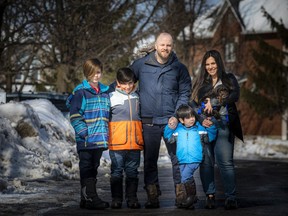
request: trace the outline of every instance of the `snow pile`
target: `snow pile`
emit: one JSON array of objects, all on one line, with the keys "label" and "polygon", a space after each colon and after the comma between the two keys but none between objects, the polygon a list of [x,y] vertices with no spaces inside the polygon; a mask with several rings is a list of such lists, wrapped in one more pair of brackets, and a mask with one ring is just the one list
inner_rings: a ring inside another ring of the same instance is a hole
[{"label": "snow pile", "polygon": [[0,105],[0,162],[1,175],[10,178],[25,178],[30,179],[51,177],[52,178],[66,178],[70,179],[78,176],[78,168],[77,155],[75,147],[74,132],[69,122],[56,107],[52,105],[50,101],[42,99],[36,100],[28,100],[24,102],[12,102]]},{"label": "snow pile", "polygon": [[245,143],[244,143],[240,141],[236,142],[235,147],[235,158],[248,159],[259,159],[263,158],[276,159],[288,159],[288,142],[287,140],[275,139],[266,137],[262,137],[258,136],[256,137],[250,137],[252,138],[246,137],[245,139]]}]

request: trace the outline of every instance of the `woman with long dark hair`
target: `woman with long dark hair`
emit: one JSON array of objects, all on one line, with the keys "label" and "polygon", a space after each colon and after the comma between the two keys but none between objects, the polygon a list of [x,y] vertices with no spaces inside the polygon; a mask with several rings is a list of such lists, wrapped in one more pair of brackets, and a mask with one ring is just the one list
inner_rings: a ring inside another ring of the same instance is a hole
[{"label": "woman with long dark hair", "polygon": [[[243,137],[242,130],[238,113],[235,103],[239,99],[240,89],[236,77],[231,73],[226,73],[220,53],[215,50],[211,50],[206,52],[202,60],[200,71],[197,76],[193,81],[192,98],[192,102],[199,105],[205,101],[205,112],[210,113],[213,111],[213,106],[210,95],[219,85],[223,85],[228,91],[228,96],[223,100],[221,100],[221,106],[224,106],[227,110],[227,115],[222,115],[220,120],[222,126],[218,128],[218,133],[215,141],[206,145],[204,149],[204,159],[200,167],[200,175],[204,191],[206,194],[206,208],[211,209],[215,208],[215,194],[216,192],[214,176],[214,162],[215,160],[220,171],[221,177],[224,187],[226,200],[225,201],[225,209],[236,209],[238,206],[236,198],[236,187],[234,163],[233,159],[234,143],[235,136],[236,136],[243,141]],[[212,123],[207,117],[202,123],[203,126],[209,127]]]}]

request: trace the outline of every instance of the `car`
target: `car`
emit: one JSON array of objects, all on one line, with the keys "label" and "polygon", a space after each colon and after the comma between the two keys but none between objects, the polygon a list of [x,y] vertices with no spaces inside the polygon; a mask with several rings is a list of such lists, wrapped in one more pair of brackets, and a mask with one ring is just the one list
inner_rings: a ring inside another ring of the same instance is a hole
[{"label": "car", "polygon": [[20,101],[38,99],[46,99],[50,101],[54,106],[62,112],[65,117],[67,117],[69,114],[69,110],[66,106],[66,100],[68,96],[68,94],[66,93],[60,94],[62,93],[46,92],[34,92],[20,93],[16,92],[14,93],[7,93],[6,96],[6,102],[8,102],[12,100],[16,101]]}]

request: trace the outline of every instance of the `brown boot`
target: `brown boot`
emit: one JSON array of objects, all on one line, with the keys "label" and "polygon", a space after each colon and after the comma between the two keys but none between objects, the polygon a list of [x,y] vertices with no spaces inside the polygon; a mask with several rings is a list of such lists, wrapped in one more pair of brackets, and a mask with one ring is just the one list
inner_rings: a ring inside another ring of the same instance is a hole
[{"label": "brown boot", "polygon": [[176,184],[176,200],[175,204],[177,208],[185,208],[182,206],[182,202],[183,204],[186,200],[186,192],[185,185],[181,183],[182,184]]},{"label": "brown boot", "polygon": [[157,187],[154,183],[153,185],[148,185],[146,186],[146,190],[148,198],[147,202],[145,204],[145,208],[159,208],[160,206],[159,207],[158,191]]},{"label": "brown boot", "polygon": [[185,189],[186,191],[187,197],[184,203],[182,203],[182,206],[185,208],[194,208],[194,203],[198,202],[197,201],[196,192],[196,185],[194,180],[190,181],[189,181],[184,184],[185,185]]}]

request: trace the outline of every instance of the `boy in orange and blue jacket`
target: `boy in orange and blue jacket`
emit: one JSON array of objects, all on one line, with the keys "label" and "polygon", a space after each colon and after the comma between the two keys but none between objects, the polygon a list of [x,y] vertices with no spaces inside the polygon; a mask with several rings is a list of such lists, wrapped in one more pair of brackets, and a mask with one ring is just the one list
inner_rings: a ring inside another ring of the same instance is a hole
[{"label": "boy in orange and blue jacket", "polygon": [[122,68],[117,71],[116,80],[116,86],[115,90],[109,94],[111,104],[111,108],[109,126],[109,153],[111,160],[111,177],[110,181],[112,198],[111,208],[121,208],[123,199],[123,170],[126,176],[125,181],[125,198],[127,203],[127,207],[135,209],[141,207],[137,197],[138,181],[138,169],[140,162],[141,150],[143,150],[144,143],[142,133],[142,125],[139,113],[139,97],[135,90],[136,77],[130,68]]}]

